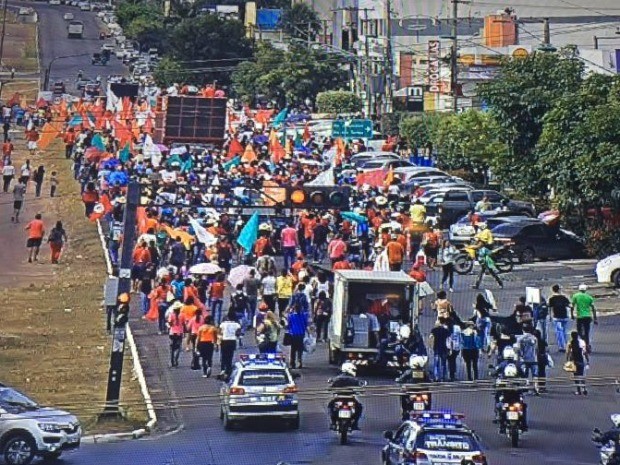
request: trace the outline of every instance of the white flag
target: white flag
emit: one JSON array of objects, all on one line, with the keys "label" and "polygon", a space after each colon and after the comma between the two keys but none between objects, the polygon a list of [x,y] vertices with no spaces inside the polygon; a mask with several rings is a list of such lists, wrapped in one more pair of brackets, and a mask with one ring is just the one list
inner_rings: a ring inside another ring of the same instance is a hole
[{"label": "white flag", "polygon": [[193,229],[199,242],[203,243],[207,246],[211,246],[217,242],[217,237],[207,231],[204,227],[200,225],[196,219],[190,218],[189,222]]}]

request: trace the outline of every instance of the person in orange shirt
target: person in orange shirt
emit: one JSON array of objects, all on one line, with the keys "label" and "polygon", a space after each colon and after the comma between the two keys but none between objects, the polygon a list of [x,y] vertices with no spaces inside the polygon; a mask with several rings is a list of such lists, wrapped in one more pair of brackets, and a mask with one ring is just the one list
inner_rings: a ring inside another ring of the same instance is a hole
[{"label": "person in orange shirt", "polygon": [[203,377],[208,377],[211,375],[213,354],[218,338],[218,329],[213,323],[213,319],[210,315],[205,317],[204,322],[198,329],[197,338],[197,349],[202,361]]},{"label": "person in orange shirt", "polygon": [[211,309],[214,320],[218,326],[222,319],[223,309],[224,294],[226,286],[225,281],[225,276],[223,273],[219,273],[216,278],[216,281],[210,285],[208,293],[209,297],[209,306]]},{"label": "person in orange shirt", "polygon": [[134,251],[132,257],[133,262],[133,266],[131,272],[131,279],[133,280],[133,284],[134,292],[137,292],[140,280],[141,280],[148,264],[151,262],[151,255],[146,242],[142,241]]},{"label": "person in orange shirt", "polygon": [[343,257],[342,257],[336,261],[333,265],[333,270],[348,270],[353,269],[353,267],[350,262]]},{"label": "person in orange shirt", "polygon": [[74,132],[73,128],[69,128],[67,132],[65,134],[63,138],[63,140],[65,144],[65,155],[66,159],[70,159],[72,153],[76,138],[75,132]]},{"label": "person in orange shirt", "polygon": [[10,158],[14,149],[14,147],[12,143],[10,138],[6,138],[8,139],[3,143],[2,150],[3,155]]},{"label": "person in orange shirt", "polygon": [[32,263],[33,259],[38,262],[38,255],[45,231],[44,225],[43,223],[41,214],[36,214],[34,219],[26,226],[25,230],[29,231],[26,245],[29,250],[29,255],[28,262]]},{"label": "person in orange shirt", "polygon": [[188,298],[191,297],[193,298],[193,304],[204,312],[208,311],[204,303],[200,299],[198,289],[194,283],[193,283],[191,278],[185,278],[185,285],[183,291],[183,301],[187,301]]},{"label": "person in orange shirt", "polygon": [[390,269],[392,271],[400,271],[401,269],[405,254],[405,250],[401,243],[398,242],[398,237],[395,233],[391,235],[391,240],[387,243],[386,247]]}]

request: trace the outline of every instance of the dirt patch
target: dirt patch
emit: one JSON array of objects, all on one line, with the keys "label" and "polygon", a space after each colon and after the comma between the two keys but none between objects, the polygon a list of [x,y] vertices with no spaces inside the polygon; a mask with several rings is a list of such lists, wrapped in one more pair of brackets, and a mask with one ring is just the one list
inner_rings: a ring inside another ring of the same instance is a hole
[{"label": "dirt patch", "polygon": [[17,17],[9,12],[7,18],[5,40],[3,52],[3,63],[6,68],[15,68],[16,72],[38,72],[37,45],[36,47],[37,28],[36,24],[30,24],[19,22]]},{"label": "dirt patch", "polygon": [[27,102],[31,102],[35,101],[38,95],[40,85],[39,80],[31,79],[14,79],[16,80],[4,82],[2,86],[2,96],[4,100],[7,100],[17,93],[26,98]]},{"label": "dirt patch", "polygon": [[[38,211],[43,211],[49,230],[57,219],[62,220],[69,238],[69,243],[59,265],[49,265],[49,251],[45,244],[42,248],[41,265],[33,265],[32,271],[53,270],[46,279],[26,280],[26,287],[3,290],[0,295],[4,305],[0,330],[0,365],[2,369],[0,382],[16,387],[43,404],[53,405],[70,411],[78,415],[89,433],[131,430],[146,424],[147,416],[137,380],[133,379],[132,360],[127,349],[121,396],[121,407],[126,414],[127,421],[97,423],[97,416],[103,411],[110,353],[110,338],[105,331],[105,314],[102,308],[102,291],[106,273],[104,260],[96,225],[85,219],[79,193],[79,185],[72,179],[71,162],[60,155],[64,148],[58,140],[46,153],[31,157],[34,166],[45,164],[48,178],[51,171],[57,170],[59,178],[59,197],[51,199],[46,194],[37,206]],[[25,154],[19,152],[14,158],[19,163],[25,158]],[[23,141],[16,141],[16,146],[23,147]],[[49,189],[44,183],[44,193]]]}]

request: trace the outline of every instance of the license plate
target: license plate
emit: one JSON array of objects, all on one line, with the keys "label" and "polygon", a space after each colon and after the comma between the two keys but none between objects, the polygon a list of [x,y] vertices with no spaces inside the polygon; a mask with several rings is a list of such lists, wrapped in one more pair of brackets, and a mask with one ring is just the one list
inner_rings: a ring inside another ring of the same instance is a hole
[{"label": "license plate", "polygon": [[519,418],[519,413],[517,412],[507,412],[507,419],[510,420],[518,420]]},{"label": "license plate", "polygon": [[423,402],[414,402],[413,407],[413,409],[417,411],[424,410],[425,410],[425,403]]},{"label": "license plate", "polygon": [[274,402],[276,401],[276,397],[274,396],[261,396],[260,399],[261,402]]},{"label": "license plate", "polygon": [[340,410],[338,414],[339,419],[340,418],[347,419],[351,418],[352,412],[349,410]]}]

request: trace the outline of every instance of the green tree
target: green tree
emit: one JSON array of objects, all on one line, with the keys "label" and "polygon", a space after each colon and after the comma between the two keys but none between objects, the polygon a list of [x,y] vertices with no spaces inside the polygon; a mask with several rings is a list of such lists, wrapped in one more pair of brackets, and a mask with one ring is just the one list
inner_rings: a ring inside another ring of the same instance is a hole
[{"label": "green tree", "polygon": [[277,101],[280,106],[292,105],[304,102],[306,98],[314,99],[319,92],[341,88],[347,79],[347,73],[340,67],[338,62],[323,52],[293,45],[287,50],[278,49],[268,43],[260,43],[256,49],[254,61],[240,64],[233,74],[232,80],[237,95],[246,101],[251,101],[260,95]]},{"label": "green tree", "polygon": [[354,93],[349,91],[326,91],[318,94],[316,100],[319,112],[332,114],[355,113],[362,111],[362,99]]},{"label": "green tree", "polygon": [[132,20],[124,29],[126,36],[137,41],[141,47],[155,47],[162,51],[164,51],[167,45],[167,33],[162,18],[145,16],[141,16]]},{"label": "green tree", "polygon": [[314,41],[322,30],[322,26],[317,12],[305,3],[296,3],[291,7],[284,10],[281,22],[282,29],[293,38]]},{"label": "green tree", "polygon": [[178,62],[167,56],[160,61],[160,62],[153,74],[154,78],[158,86],[168,86],[173,83],[180,83],[192,81],[191,77],[187,70]]},{"label": "green tree", "polygon": [[538,52],[522,59],[508,59],[504,61],[495,80],[480,86],[479,95],[488,105],[500,128],[500,137],[508,144],[509,150],[497,154],[494,164],[499,178],[520,191],[538,195],[544,193],[546,189],[535,148],[543,131],[544,118],[559,98],[571,95],[578,91],[583,79],[584,69],[583,63],[574,57],[567,58],[561,53]]},{"label": "green tree", "polygon": [[470,110],[463,113],[446,116],[440,119],[433,137],[439,156],[440,163],[452,170],[463,169],[484,173],[491,167],[495,168],[494,163],[497,155],[507,151],[507,145],[500,140],[500,126],[491,114],[475,110]]},{"label": "green tree", "polygon": [[143,18],[151,20],[159,20],[162,16],[161,9],[155,4],[142,1],[124,1],[119,4],[116,14],[118,24],[124,29],[128,27],[132,21]]},{"label": "green tree", "polygon": [[230,73],[239,62],[249,59],[252,54],[250,43],[246,38],[243,23],[236,20],[224,20],[216,15],[207,14],[184,19],[174,26],[170,32],[169,36],[170,58],[183,66],[191,77],[191,82],[200,84],[216,80],[222,84],[228,84],[230,79]]},{"label": "green tree", "polygon": [[434,147],[436,143],[436,138],[441,120],[447,116],[440,113],[429,113],[419,116],[404,118],[400,124],[400,134],[409,145],[413,148]]}]

